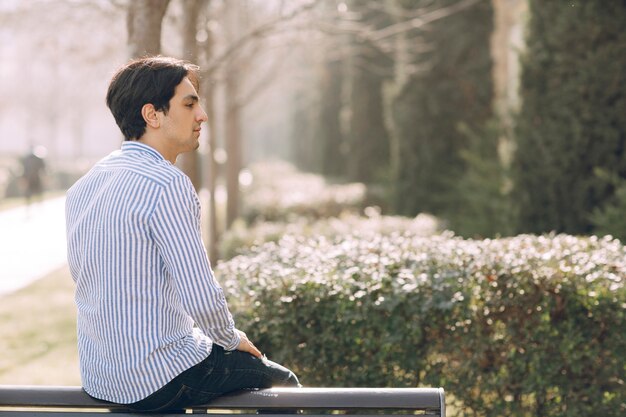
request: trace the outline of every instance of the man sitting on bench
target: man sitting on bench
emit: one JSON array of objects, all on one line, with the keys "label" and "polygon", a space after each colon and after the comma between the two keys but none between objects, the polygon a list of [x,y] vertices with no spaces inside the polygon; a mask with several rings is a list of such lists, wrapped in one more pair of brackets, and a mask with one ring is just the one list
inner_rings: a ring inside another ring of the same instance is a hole
[{"label": "man sitting on bench", "polygon": [[265,388],[273,386],[300,386],[297,377],[289,370],[266,359],[242,331],[236,328],[221,288],[214,278],[201,237],[199,200],[190,179],[174,166],[178,154],[198,149],[201,125],[208,117],[199,103],[197,66],[165,56],[133,60],[114,75],[107,92],[107,104],[125,138],[121,148],[99,162],[67,192],[66,211],[69,265],[76,287],[78,346],[83,389],[92,397],[129,406],[142,411],[177,409],[205,403],[224,393],[245,388]]}]

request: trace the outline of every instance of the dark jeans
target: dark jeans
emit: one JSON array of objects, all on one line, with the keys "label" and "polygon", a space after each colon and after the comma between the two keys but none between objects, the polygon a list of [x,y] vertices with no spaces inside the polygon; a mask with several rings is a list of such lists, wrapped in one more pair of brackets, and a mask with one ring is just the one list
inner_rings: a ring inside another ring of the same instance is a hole
[{"label": "dark jeans", "polygon": [[266,359],[260,359],[242,351],[226,351],[218,345],[213,345],[211,354],[203,361],[179,375],[163,387],[144,399],[128,406],[139,411],[152,411],[177,410],[207,403],[211,400],[225,393],[248,388],[268,388],[273,386],[300,387],[297,376],[287,368]]}]

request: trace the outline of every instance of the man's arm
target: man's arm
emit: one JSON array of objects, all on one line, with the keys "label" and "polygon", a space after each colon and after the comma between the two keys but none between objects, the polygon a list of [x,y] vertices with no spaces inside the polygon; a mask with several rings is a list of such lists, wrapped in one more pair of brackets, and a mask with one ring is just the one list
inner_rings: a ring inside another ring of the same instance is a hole
[{"label": "man's arm", "polygon": [[167,269],[171,273],[185,309],[203,331],[217,344],[228,350],[239,349],[260,357],[261,354],[248,339],[244,333],[236,329],[222,289],[213,276],[201,237],[200,222],[200,203],[189,179],[181,176],[172,181],[163,191],[151,218],[151,228]]}]

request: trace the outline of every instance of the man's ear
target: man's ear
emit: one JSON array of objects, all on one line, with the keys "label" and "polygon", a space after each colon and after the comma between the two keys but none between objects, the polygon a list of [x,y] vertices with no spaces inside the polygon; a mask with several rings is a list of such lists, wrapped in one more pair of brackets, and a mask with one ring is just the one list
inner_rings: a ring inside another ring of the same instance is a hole
[{"label": "man's ear", "polygon": [[160,119],[158,113],[153,104],[147,103],[142,107],[141,112],[143,118],[148,126],[152,128],[160,128]]}]

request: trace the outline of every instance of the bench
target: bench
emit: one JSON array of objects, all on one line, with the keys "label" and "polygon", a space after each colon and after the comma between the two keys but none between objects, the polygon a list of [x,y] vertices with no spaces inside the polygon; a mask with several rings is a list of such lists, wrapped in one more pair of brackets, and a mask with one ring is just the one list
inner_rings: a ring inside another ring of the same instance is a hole
[{"label": "bench", "polygon": [[[269,416],[276,415],[282,417],[286,414],[305,414],[311,416],[319,416],[331,414],[356,414],[366,416],[398,414],[408,414],[426,416],[445,416],[444,390],[440,388],[273,388],[260,390],[249,390],[219,397],[205,406],[163,414],[169,417],[183,417],[190,413],[222,415],[237,413],[248,415],[260,412]],[[102,412],[116,413],[116,417],[145,416],[147,413],[138,413],[120,405],[94,399],[90,397],[79,387],[25,386],[0,386],[0,417],[102,417]]]}]

